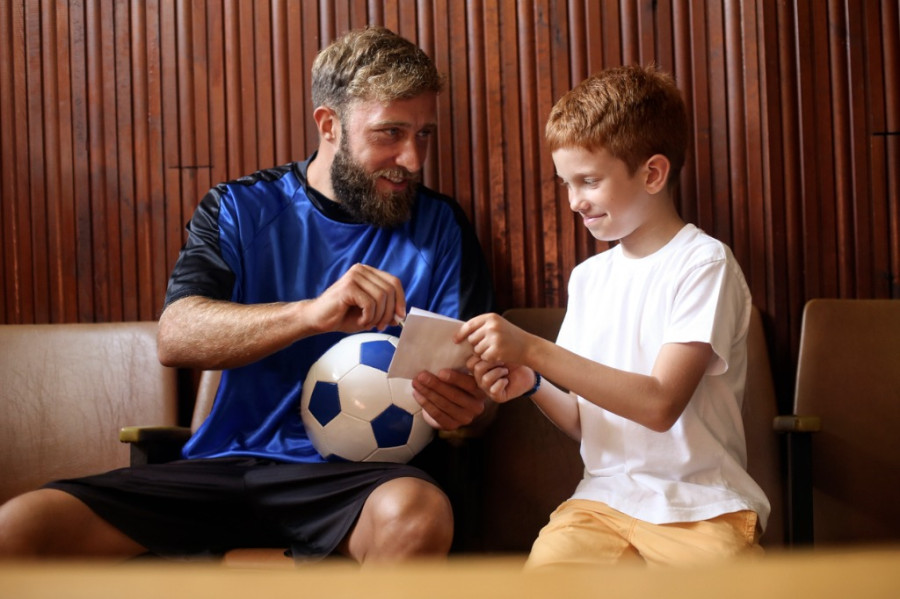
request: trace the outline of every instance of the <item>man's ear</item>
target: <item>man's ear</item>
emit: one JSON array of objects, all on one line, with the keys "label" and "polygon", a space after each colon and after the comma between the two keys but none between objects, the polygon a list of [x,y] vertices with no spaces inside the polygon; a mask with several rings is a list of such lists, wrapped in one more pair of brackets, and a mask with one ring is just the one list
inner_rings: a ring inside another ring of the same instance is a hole
[{"label": "man's ear", "polygon": [[335,111],[327,106],[320,106],[314,109],[313,117],[316,123],[320,138],[320,140],[330,143],[337,144],[339,140],[340,128],[340,122]]},{"label": "man's ear", "polygon": [[669,174],[671,168],[671,164],[668,158],[661,154],[655,154],[648,159],[645,165],[646,173],[645,187],[648,193],[654,194],[664,189],[667,183]]}]

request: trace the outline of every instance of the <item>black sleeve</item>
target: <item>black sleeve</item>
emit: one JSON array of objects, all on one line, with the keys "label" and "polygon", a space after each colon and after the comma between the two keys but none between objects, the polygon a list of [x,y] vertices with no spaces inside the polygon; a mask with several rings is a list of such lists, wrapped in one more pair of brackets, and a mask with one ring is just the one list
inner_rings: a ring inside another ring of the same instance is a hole
[{"label": "black sleeve", "polygon": [[168,283],[165,301],[165,306],[184,297],[198,295],[214,299],[226,300],[231,299],[236,276],[221,255],[218,221],[221,194],[222,190],[215,188],[207,193],[198,206],[193,216],[187,225],[188,238],[179,255]]}]

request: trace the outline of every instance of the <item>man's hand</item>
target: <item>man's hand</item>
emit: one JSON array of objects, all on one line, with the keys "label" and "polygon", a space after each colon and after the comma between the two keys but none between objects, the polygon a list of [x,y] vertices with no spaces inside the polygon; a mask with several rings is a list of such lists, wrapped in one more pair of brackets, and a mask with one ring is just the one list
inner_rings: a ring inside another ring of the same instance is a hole
[{"label": "man's hand", "polygon": [[320,296],[311,302],[309,307],[312,320],[322,332],[338,331],[351,333],[374,328],[382,330],[393,323],[397,317],[404,318],[406,314],[405,296],[400,280],[391,274],[363,264],[356,264],[334,283]]},{"label": "man's hand", "polygon": [[443,369],[437,375],[427,372],[422,372],[413,381],[413,396],[423,408],[423,414],[427,423],[436,429],[445,430],[454,430],[470,424],[483,414],[486,408],[486,396],[478,387],[473,377],[469,374],[447,369]]}]

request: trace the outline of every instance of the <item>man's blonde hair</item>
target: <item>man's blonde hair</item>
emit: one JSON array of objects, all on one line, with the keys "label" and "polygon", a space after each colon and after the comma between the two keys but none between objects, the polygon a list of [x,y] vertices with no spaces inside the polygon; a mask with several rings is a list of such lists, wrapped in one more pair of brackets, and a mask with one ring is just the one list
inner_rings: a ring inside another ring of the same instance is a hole
[{"label": "man's blonde hair", "polygon": [[671,189],[677,182],[679,173],[684,163],[688,137],[686,106],[672,76],[652,66],[635,66],[612,67],[586,79],[562,97],[551,110],[545,129],[545,135],[550,150],[578,147],[590,150],[605,149],[615,157],[625,162],[631,174],[646,160],[656,154],[664,155],[671,164],[668,184]]},{"label": "man's blonde hair", "polygon": [[440,92],[443,87],[443,80],[432,61],[423,50],[408,40],[383,27],[368,27],[349,32],[336,40],[318,54],[312,66],[312,97],[313,107],[328,106],[341,115],[351,103],[361,100],[375,100],[383,103],[415,97],[424,92]]}]

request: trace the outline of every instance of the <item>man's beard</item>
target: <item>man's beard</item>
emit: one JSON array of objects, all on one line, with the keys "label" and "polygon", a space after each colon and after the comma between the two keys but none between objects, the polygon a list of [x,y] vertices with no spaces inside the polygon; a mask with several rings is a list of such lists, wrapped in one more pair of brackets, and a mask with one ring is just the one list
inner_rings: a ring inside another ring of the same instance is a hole
[{"label": "man's beard", "polygon": [[[341,141],[340,149],[334,157],[330,172],[335,198],[351,216],[358,220],[379,227],[395,227],[409,220],[418,185],[418,176],[401,167],[380,170],[369,174],[350,154],[346,135]],[[404,190],[399,192],[379,192],[376,187],[376,180],[383,176],[393,180],[405,179],[409,182]]]}]

